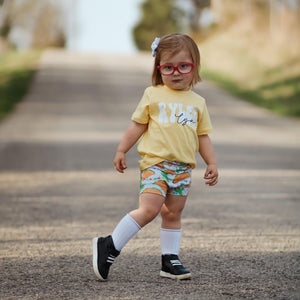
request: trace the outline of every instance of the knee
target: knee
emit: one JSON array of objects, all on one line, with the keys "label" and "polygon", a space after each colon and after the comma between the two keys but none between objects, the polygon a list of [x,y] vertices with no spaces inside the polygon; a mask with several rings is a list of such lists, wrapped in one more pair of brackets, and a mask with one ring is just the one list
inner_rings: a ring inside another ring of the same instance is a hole
[{"label": "knee", "polygon": [[165,208],[161,209],[161,215],[162,219],[168,222],[173,222],[177,221],[181,219],[181,214],[183,209],[169,210]]},{"label": "knee", "polygon": [[160,211],[154,208],[151,208],[147,207],[149,208],[144,208],[143,211],[144,218],[146,222],[147,223],[151,222],[158,214],[159,212]]}]

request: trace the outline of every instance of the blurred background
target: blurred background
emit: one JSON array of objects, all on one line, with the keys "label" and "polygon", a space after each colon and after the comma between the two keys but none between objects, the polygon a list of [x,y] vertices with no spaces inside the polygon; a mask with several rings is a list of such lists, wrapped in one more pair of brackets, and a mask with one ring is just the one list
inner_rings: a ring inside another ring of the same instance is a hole
[{"label": "blurred background", "polygon": [[[70,51],[89,53],[120,53],[133,54],[139,51],[149,51],[151,43],[155,37],[175,32],[187,33],[192,36],[199,45],[201,56],[201,77],[215,82],[225,89],[248,101],[267,108],[281,115],[300,117],[300,0],[132,0],[112,1],[95,0],[0,0],[0,118],[7,112],[26,90],[34,71],[34,66],[43,51],[50,47],[60,48]],[[14,91],[10,90],[13,82]]]}]

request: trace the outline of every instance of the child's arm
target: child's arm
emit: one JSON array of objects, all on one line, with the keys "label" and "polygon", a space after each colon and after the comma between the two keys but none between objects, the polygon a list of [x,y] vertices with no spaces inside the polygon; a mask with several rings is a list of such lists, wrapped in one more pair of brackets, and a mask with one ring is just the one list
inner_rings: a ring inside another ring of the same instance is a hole
[{"label": "child's arm", "polygon": [[125,132],[117,149],[117,151],[114,160],[114,165],[116,170],[121,173],[124,173],[124,171],[127,167],[126,163],[126,159],[125,155],[138,140],[140,138],[147,128],[148,124],[141,124],[134,121],[132,121]]},{"label": "child's arm", "polygon": [[217,164],[213,146],[210,139],[208,135],[200,135],[199,137],[198,135],[199,145],[199,152],[201,156],[207,165],[207,168],[204,177],[207,181],[206,184],[212,186],[218,183],[218,175]]}]

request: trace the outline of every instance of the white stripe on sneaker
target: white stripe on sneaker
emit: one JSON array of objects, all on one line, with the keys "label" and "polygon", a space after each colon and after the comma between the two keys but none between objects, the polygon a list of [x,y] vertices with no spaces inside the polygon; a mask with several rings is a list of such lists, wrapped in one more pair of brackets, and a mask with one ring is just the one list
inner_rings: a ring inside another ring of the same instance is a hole
[{"label": "white stripe on sneaker", "polygon": [[107,259],[107,262],[112,264],[114,262],[115,258],[115,256],[111,255],[109,255]]}]

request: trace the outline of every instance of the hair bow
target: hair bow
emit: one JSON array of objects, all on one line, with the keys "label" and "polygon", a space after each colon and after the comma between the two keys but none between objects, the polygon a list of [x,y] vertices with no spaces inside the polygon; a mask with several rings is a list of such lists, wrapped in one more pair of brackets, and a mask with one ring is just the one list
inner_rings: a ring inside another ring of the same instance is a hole
[{"label": "hair bow", "polygon": [[152,56],[155,57],[157,50],[158,44],[159,46],[160,38],[156,37],[151,46],[152,52]]}]

